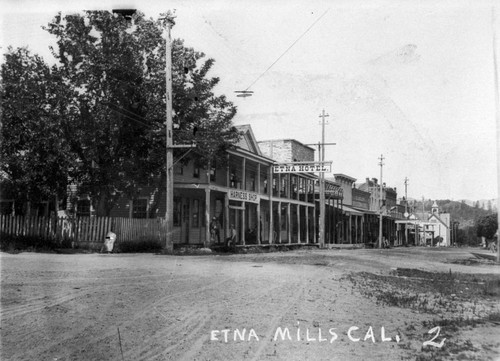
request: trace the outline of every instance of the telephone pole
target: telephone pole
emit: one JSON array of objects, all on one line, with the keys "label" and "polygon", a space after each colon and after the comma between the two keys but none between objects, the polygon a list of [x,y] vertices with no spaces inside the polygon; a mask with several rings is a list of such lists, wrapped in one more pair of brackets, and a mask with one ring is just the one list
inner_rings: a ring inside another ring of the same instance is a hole
[{"label": "telephone pole", "polygon": [[[320,172],[319,177],[320,204],[319,229],[319,240],[318,240],[320,248],[323,248],[325,243],[325,236],[324,232],[325,226],[325,193],[324,172]],[[330,115],[326,114],[324,108],[320,114],[322,129],[322,139],[320,152],[321,162],[324,162],[325,150],[325,118]]]},{"label": "telephone pole", "polygon": [[165,66],[166,88],[166,155],[166,213],[165,217],[166,225],[166,235],[165,252],[173,252],[173,189],[174,185],[173,178],[173,146],[172,135],[172,68],[171,45],[171,29],[174,25],[173,16],[168,13],[165,19],[166,29],[166,43],[165,56],[166,62]]},{"label": "telephone pole", "polygon": [[[409,216],[408,211],[408,205],[407,188],[409,180],[406,176],[405,179],[404,183],[405,187],[405,213],[404,215],[406,220],[407,220]],[[409,245],[408,244],[408,225],[409,224],[405,223],[405,246]]]},{"label": "telephone pole", "polygon": [[382,248],[382,236],[383,218],[382,214],[383,196],[382,183],[383,185],[382,179],[383,171],[382,171],[384,163],[383,162],[384,158],[382,154],[381,155],[379,159],[381,161],[379,162],[380,168],[380,178],[379,199],[379,248]]},{"label": "telephone pole", "polygon": [[[496,29],[495,25],[496,19],[495,9],[496,8],[492,7],[492,15],[491,20],[493,36],[492,38],[493,42],[493,48],[492,46],[493,54],[494,77],[495,93],[495,114],[497,130],[497,159],[500,159],[500,141],[498,141],[500,134],[500,107],[499,82],[498,75],[497,52]],[[496,262],[500,264],[500,211],[497,211],[498,215],[497,240],[497,253]],[[497,198],[497,209],[500,210],[500,198]],[[500,180],[500,166],[497,165],[497,173]],[[500,191],[500,186],[498,186],[498,190]]]}]

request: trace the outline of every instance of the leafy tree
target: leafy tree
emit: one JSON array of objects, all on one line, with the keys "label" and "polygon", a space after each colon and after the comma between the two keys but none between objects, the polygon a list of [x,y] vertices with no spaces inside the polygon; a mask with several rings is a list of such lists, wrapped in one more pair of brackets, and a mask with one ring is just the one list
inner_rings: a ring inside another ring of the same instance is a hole
[{"label": "leafy tree", "polygon": [[478,219],[476,228],[477,230],[477,236],[480,237],[484,237],[487,239],[492,239],[498,229],[498,218],[497,220],[498,215],[496,214],[491,214],[486,216],[485,216]]},{"label": "leafy tree", "polygon": [[[88,11],[82,14],[75,14],[62,17],[60,13],[44,28],[57,38],[57,48],[52,51],[59,63],[53,70],[53,79],[64,86],[69,104],[65,107],[67,115],[60,122],[66,139],[72,152],[77,155],[79,161],[75,163],[75,179],[82,185],[81,190],[89,194],[99,215],[108,215],[118,198],[124,194],[132,198],[139,184],[158,182],[157,198],[161,199],[164,189],[165,167],[165,42],[162,34],[165,27],[162,20],[146,19],[142,13],[135,13],[132,24],[120,15],[97,11]],[[223,96],[215,96],[212,91],[220,79],[206,77],[213,64],[213,59],[202,61],[204,54],[185,47],[181,40],[175,40],[172,45],[173,81],[173,119],[178,129],[174,134],[174,143],[197,142],[196,152],[201,163],[208,164],[216,158],[223,162],[222,152],[236,142],[239,136],[230,122],[237,109]]]},{"label": "leafy tree", "polygon": [[2,193],[9,193],[11,197],[21,201],[17,203],[38,202],[44,200],[54,200],[57,210],[58,200],[65,195],[67,183],[70,176],[70,165],[75,159],[70,151],[61,131],[59,110],[64,98],[58,97],[58,91],[49,67],[39,56],[31,54],[26,48],[13,49],[9,47],[1,68],[2,85],[0,89],[3,121],[0,137],[1,170],[0,177],[2,181]]}]

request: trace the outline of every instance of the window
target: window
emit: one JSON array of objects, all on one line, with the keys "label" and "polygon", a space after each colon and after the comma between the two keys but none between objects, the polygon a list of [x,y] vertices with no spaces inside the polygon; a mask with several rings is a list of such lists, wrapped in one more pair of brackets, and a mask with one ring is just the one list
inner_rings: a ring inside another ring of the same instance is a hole
[{"label": "window", "polygon": [[176,226],[176,227],[181,225],[181,198],[179,197],[174,197],[174,201],[173,220],[173,225]]},{"label": "window", "polygon": [[132,215],[133,218],[147,218],[148,199],[144,198],[140,199],[137,199],[133,200]]},{"label": "window", "polygon": [[175,167],[175,174],[179,175],[183,175],[183,166],[184,165],[180,164],[176,166]]},{"label": "window", "polygon": [[215,164],[211,167],[210,172],[210,181],[215,182],[216,180],[216,166]]},{"label": "window", "polygon": [[284,175],[282,175],[281,180],[281,185],[280,196],[283,198],[287,198],[289,197],[289,193],[288,191],[289,189],[288,174]]},{"label": "window", "polygon": [[90,216],[91,214],[91,207],[90,200],[88,199],[81,199],[77,201],[77,216]]},{"label": "window", "polygon": [[231,170],[230,177],[230,187],[233,188],[239,188],[240,185],[240,181],[237,175],[236,174],[236,170]]},{"label": "window", "polygon": [[249,173],[249,183],[247,189],[251,191],[255,191],[256,187],[255,186],[255,174],[253,171]]},{"label": "window", "polygon": [[200,168],[196,166],[194,166],[193,173],[193,177],[196,178],[200,178]]},{"label": "window", "polygon": [[293,175],[291,175],[291,198],[296,199],[298,198],[298,185],[297,176]]},{"label": "window", "polygon": [[279,178],[279,174],[273,174],[272,183],[272,191],[273,189],[272,195],[274,196],[278,196],[278,188]]}]

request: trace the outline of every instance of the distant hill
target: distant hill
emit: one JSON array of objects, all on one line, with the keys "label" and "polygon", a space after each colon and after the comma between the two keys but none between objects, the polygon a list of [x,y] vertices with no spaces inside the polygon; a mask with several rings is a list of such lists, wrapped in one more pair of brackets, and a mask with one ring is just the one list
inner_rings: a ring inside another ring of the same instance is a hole
[{"label": "distant hill", "polygon": [[460,200],[460,202],[464,202],[468,205],[474,207],[478,206],[480,208],[488,210],[496,211],[498,207],[497,206],[497,199],[484,199],[475,201],[467,200],[463,199],[465,200]]},{"label": "distant hill", "polygon": [[[457,221],[460,223],[459,228],[473,227],[478,219],[482,217],[490,214],[495,213],[493,209],[488,210],[479,206],[468,205],[465,201],[437,200],[437,203],[440,209],[440,212],[446,213],[450,213],[451,219],[453,221]],[[426,204],[426,209],[431,209],[432,203]]]}]

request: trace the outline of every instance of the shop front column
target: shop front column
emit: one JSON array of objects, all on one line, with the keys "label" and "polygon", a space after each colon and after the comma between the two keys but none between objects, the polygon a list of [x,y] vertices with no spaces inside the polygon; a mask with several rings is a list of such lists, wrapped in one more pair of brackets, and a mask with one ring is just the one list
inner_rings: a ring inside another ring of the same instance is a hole
[{"label": "shop front column", "polygon": [[224,198],[224,209],[225,207],[224,215],[223,220],[224,218],[224,245],[226,240],[226,239],[230,237],[229,232],[229,198],[228,193],[225,193]]}]

